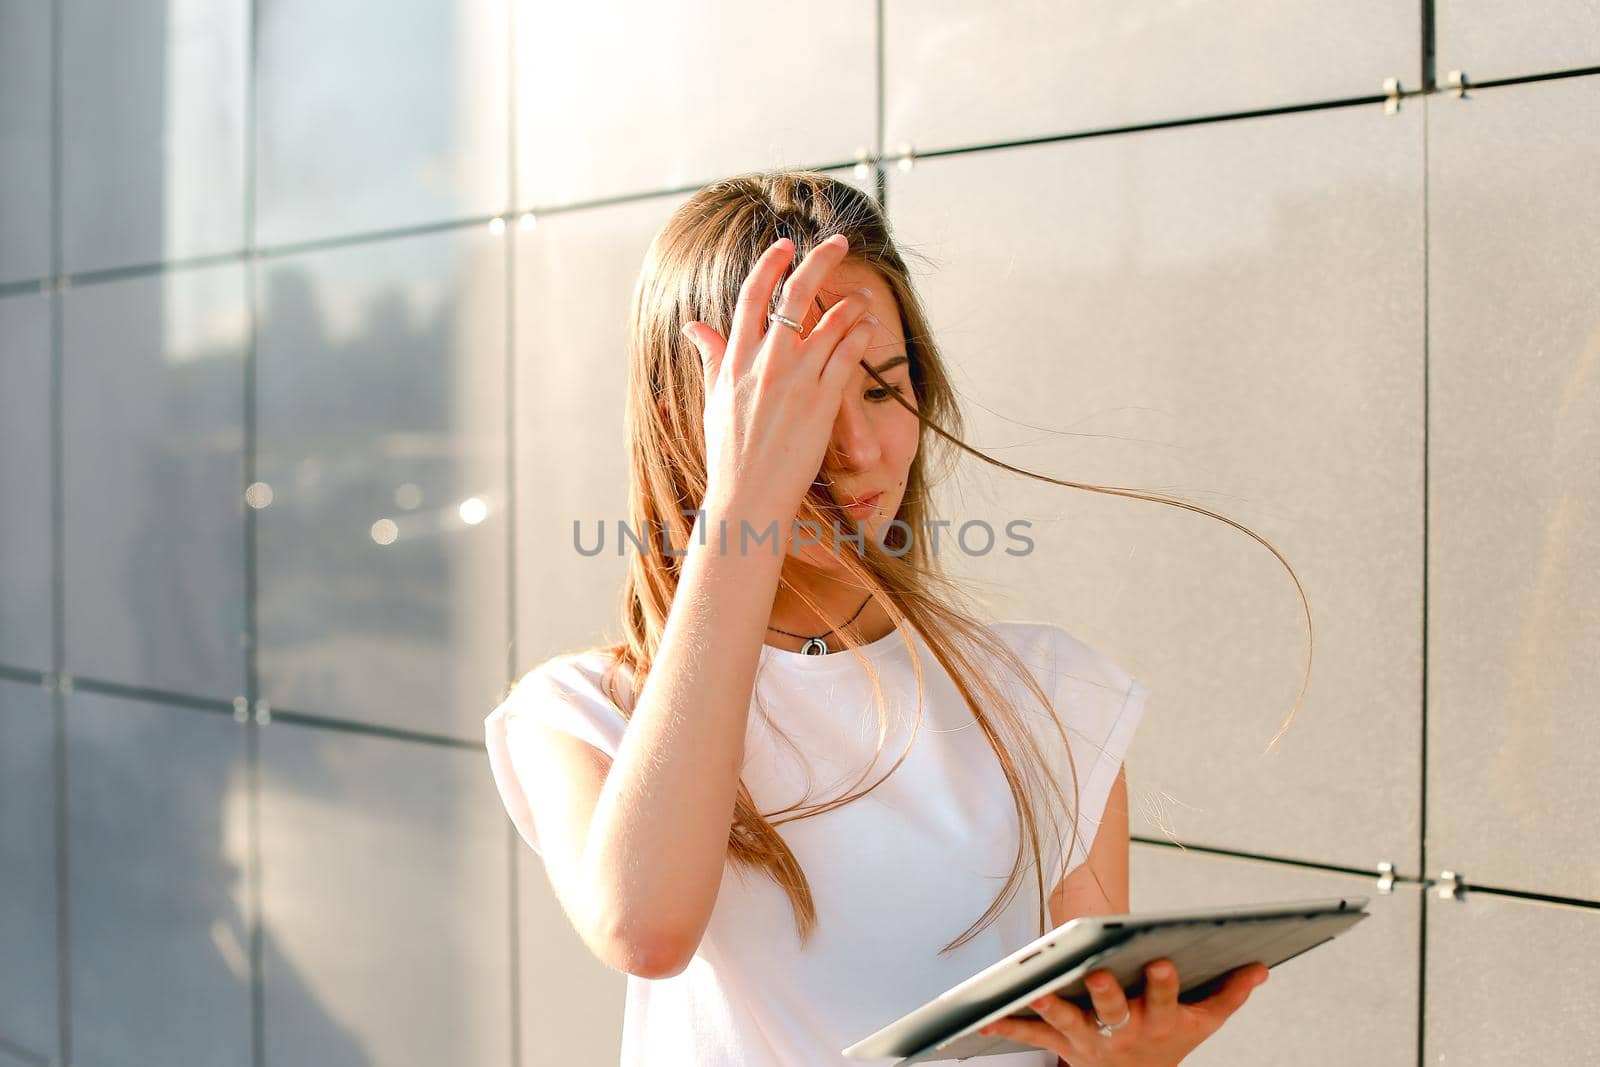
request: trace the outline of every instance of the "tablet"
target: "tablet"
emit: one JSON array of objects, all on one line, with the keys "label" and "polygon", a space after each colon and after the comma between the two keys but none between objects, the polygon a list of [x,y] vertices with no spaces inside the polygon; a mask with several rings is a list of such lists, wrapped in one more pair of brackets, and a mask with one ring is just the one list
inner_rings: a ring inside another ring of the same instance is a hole
[{"label": "tablet", "polygon": [[1089,1012],[1093,1004],[1084,980],[1089,973],[1104,968],[1114,974],[1130,999],[1143,993],[1143,966],[1159,958],[1171,959],[1178,970],[1181,1002],[1192,1002],[1214,994],[1230,971],[1257,962],[1272,967],[1327,942],[1368,916],[1366,896],[1301,900],[1209,909],[1079,917],[1060,926],[841,1052],[852,1060],[902,1057],[896,1065],[1036,1050],[1035,1046],[977,1032],[981,1027],[1007,1016],[1038,1019],[1028,1003],[1047,993],[1056,993]]}]

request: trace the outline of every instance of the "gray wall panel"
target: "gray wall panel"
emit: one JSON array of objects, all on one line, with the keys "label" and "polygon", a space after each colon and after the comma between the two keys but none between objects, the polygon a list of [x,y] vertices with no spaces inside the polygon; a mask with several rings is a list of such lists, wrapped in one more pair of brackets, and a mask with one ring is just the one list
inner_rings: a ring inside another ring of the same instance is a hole
[{"label": "gray wall panel", "polygon": [[1594,548],[1600,525],[1600,269],[1593,253],[1600,231],[1593,176],[1600,170],[1600,76],[1511,86],[1429,101],[1430,479],[1429,508],[1429,852],[1474,883],[1596,899],[1600,896],[1600,856],[1571,842],[1600,840],[1600,785],[1593,773],[1600,728],[1588,713],[1600,675],[1593,652],[1600,641],[1600,575]]},{"label": "gray wall panel", "polygon": [[72,1062],[86,1067],[130,1063],[208,1064],[247,1067],[250,1063],[250,997],[246,730],[230,716],[76,691],[67,698],[69,969]]},{"label": "gray wall panel", "polygon": [[505,209],[509,190],[508,123],[507,0],[423,0],[398,8],[381,0],[327,4],[312,0],[267,0],[257,6],[256,239],[274,245],[490,214]]},{"label": "gray wall panel", "polygon": [[208,0],[204,3],[175,3],[170,0],[62,0],[62,210],[64,270],[77,272],[238,251],[244,245],[245,111],[250,59],[248,34],[251,6],[248,0]]},{"label": "gray wall panel", "polygon": [[1145,489],[1210,506],[1260,532],[1288,558],[1305,587],[1315,626],[1311,689],[1277,749],[1261,755],[1292,709],[1306,668],[1306,618],[1292,581],[1266,548],[1218,520],[1148,503],[1026,481],[963,456],[956,481],[937,490],[946,518],[1033,522],[1031,554],[952,555],[951,567],[986,583],[1002,615],[1058,621],[1152,687],[1152,703],[1130,754],[1145,790],[1134,798],[1135,833],[1367,868],[1385,860],[1414,875],[1418,871],[1423,473],[1422,109],[1373,107],[1313,112],[937,158],[891,174],[889,203],[899,234],[935,260],[922,283],[936,334],[970,403],[968,440],[1007,463],[1069,481]]},{"label": "gray wall panel", "polygon": [[1400,1067],[1416,1063],[1421,908],[1417,887],[1403,884],[1393,893],[1380,893],[1374,879],[1137,843],[1131,849],[1131,901],[1134,912],[1206,908],[1307,899],[1365,896],[1369,916],[1333,941],[1279,964],[1217,1033],[1182,1062],[1207,1067],[1292,1061],[1300,1067],[1342,1067],[1354,1063]]},{"label": "gray wall panel", "polygon": [[1592,1008],[1600,999],[1600,980],[1592,961],[1600,910],[1469,892],[1463,899],[1443,899],[1431,894],[1427,901],[1427,1001],[1423,1064],[1457,1067],[1495,1067],[1511,1058],[1518,1062],[1580,1065],[1594,1062],[1594,1049],[1600,1045],[1600,1016]]},{"label": "gray wall panel", "polygon": [[258,510],[260,667],[263,694],[271,705],[482,741],[482,718],[503,686],[507,645],[504,238],[477,227],[275,259],[257,277],[258,480],[270,488],[271,502]]},{"label": "gray wall panel", "polygon": [[874,143],[876,116],[876,58],[873,5],[832,0],[803,9],[726,0],[700,0],[683,6],[604,1],[555,9],[546,4],[517,0],[517,206],[527,208],[697,185],[731,173],[764,167],[838,165]]},{"label": "gray wall panel", "polygon": [[1445,95],[1429,101],[1430,464],[1429,567],[1429,855],[1474,883],[1600,900],[1600,852],[1573,844],[1600,841],[1600,786],[1594,774],[1600,727],[1591,713],[1600,677],[1594,650],[1600,643],[1600,571],[1594,546],[1600,535],[1600,327],[1600,204],[1593,195],[1600,166],[1600,76],[1485,89],[1462,100]]},{"label": "gray wall panel", "polygon": [[0,1067],[39,1067],[46,1062],[41,1059],[30,1057],[26,1059],[8,1052],[4,1048],[0,1048]]},{"label": "gray wall panel", "polygon": [[0,0],[0,284],[44,277],[50,272],[50,222],[52,202],[50,155],[52,137],[50,100],[53,71],[50,6],[37,0]]},{"label": "gray wall panel", "polygon": [[228,700],[245,693],[244,378],[249,331],[245,273],[238,263],[127,279],[69,290],[64,296],[62,358],[64,540],[66,664],[70,672],[106,681]]},{"label": "gray wall panel", "polygon": [[51,381],[51,297],[35,293],[0,298],[0,423],[5,435],[0,445],[0,664],[46,670],[51,664],[55,607],[52,588]]},{"label": "gray wall panel", "polygon": [[1600,0],[1435,0],[1437,72],[1442,85],[1451,70],[1464,70],[1470,82],[1600,65]]},{"label": "gray wall panel", "polygon": [[57,921],[55,742],[51,692],[41,687],[0,678],[0,962],[0,1042],[48,1059],[59,1056]]},{"label": "gray wall panel", "polygon": [[907,142],[919,153],[936,149],[1379,94],[1391,76],[1409,91],[1420,87],[1419,6],[1402,0],[1355,0],[1335,5],[1264,0],[1177,3],[1142,0],[1113,4],[1043,0],[997,4],[963,0],[885,0],[884,11],[885,152],[894,157]]},{"label": "gray wall panel", "polygon": [[261,735],[261,832],[265,1062],[272,1067],[344,1067],[506,1063],[510,1058],[510,874],[504,822],[481,752],[273,722]]}]

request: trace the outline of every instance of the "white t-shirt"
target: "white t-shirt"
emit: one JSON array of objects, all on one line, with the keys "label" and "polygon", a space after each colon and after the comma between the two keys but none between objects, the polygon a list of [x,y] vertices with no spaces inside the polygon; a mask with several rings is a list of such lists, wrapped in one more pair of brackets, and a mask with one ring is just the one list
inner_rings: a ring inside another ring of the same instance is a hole
[{"label": "white t-shirt", "polygon": [[[867,673],[849,650],[812,657],[763,644],[748,723],[742,777],[761,812],[832,799],[872,784],[897,760],[908,740],[917,685],[903,633],[912,635],[923,672],[923,720],[915,744],[899,768],[870,794],[828,812],[777,825],[810,882],[818,920],[809,943],[801,947],[787,896],[770,878],[726,864],[712,918],[692,962],[677,975],[655,981],[628,975],[621,1064],[777,1067],[857,1064],[839,1052],[1037,937],[1037,880],[1031,866],[1008,907],[995,922],[950,954],[937,951],[968,928],[998,895],[1018,847],[1017,816],[998,761],[951,681],[909,625],[861,648],[878,672],[892,726],[882,754],[859,785],[877,746],[878,714]],[[991,622],[1054,699],[1072,746],[1082,798],[1073,867],[1085,859],[1114,779],[1143,712],[1148,689],[1106,658],[1052,623]],[[503,802],[523,839],[537,852],[540,847],[527,799],[518,783],[519,717],[558,727],[615,757],[627,723],[602,691],[603,652],[558,655],[533,669],[485,722],[490,763]],[[1073,783],[1059,736],[1019,681],[1008,681],[1030,723],[1042,722],[1041,743],[1070,803]],[[985,1057],[985,1067],[1055,1067],[1056,1055],[1040,1050]],[[810,796],[805,768],[760,712],[757,698],[812,765]],[[1046,870],[1060,869],[1054,832],[1041,827]]]}]

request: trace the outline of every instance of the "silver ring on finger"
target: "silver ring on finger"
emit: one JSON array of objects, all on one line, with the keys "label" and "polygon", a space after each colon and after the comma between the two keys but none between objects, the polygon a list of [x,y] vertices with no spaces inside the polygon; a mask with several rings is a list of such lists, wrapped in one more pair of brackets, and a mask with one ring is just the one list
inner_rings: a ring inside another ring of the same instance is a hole
[{"label": "silver ring on finger", "polygon": [[803,324],[776,312],[771,312],[768,317],[768,322],[777,322],[792,329],[798,333],[803,333]]},{"label": "silver ring on finger", "polygon": [[1131,1018],[1131,1009],[1125,1015],[1124,1019],[1113,1025],[1109,1025],[1100,1019],[1097,1011],[1093,1012],[1098,1031],[1102,1036],[1109,1037],[1116,1031],[1120,1029],[1128,1023]]}]

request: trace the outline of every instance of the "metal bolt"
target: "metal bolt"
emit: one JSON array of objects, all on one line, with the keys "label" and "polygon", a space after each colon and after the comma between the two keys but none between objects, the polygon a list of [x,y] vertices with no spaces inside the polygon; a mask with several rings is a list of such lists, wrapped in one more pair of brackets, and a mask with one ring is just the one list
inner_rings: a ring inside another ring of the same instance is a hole
[{"label": "metal bolt", "polygon": [[1387,861],[1380,861],[1377,865],[1379,876],[1376,883],[1378,891],[1385,894],[1394,893],[1395,875],[1395,868],[1393,864]]},{"label": "metal bolt", "polygon": [[1402,91],[1399,79],[1394,77],[1384,79],[1383,88],[1386,97],[1385,104],[1385,114],[1395,114],[1399,110]]}]

